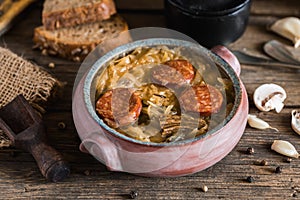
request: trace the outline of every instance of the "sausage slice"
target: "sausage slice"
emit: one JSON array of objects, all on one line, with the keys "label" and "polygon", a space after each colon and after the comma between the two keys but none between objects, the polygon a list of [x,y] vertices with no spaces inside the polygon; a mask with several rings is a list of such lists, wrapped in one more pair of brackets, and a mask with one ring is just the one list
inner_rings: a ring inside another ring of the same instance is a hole
[{"label": "sausage slice", "polygon": [[96,110],[98,114],[102,117],[104,121],[114,128],[128,125],[136,121],[140,114],[142,107],[142,103],[140,97],[130,89],[126,88],[116,88],[118,89],[109,90],[100,97],[96,103]]},{"label": "sausage slice", "polygon": [[197,112],[204,116],[208,116],[219,111],[222,105],[223,101],[223,96],[220,91],[216,88],[210,85],[203,85],[198,84],[191,87],[184,91],[181,96],[179,100],[181,105],[184,110],[193,112]]},{"label": "sausage slice", "polygon": [[152,72],[152,77],[155,82],[164,85],[169,85],[167,84],[176,85],[182,85],[190,83],[194,78],[195,74],[193,66],[189,61],[185,60],[172,60],[167,62],[162,65],[155,66]]}]

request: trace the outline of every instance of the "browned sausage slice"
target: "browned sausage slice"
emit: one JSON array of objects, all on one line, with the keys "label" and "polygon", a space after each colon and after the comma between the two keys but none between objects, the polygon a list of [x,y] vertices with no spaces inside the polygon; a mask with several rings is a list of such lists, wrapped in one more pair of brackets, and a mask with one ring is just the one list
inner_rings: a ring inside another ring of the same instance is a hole
[{"label": "browned sausage slice", "polygon": [[207,116],[211,115],[213,113],[217,113],[220,109],[222,105],[223,101],[223,97],[220,91],[216,88],[212,86],[208,85],[202,85],[198,84],[184,91],[180,98],[180,103],[184,110],[194,112],[198,112],[202,115]]},{"label": "browned sausage slice", "polygon": [[102,117],[104,121],[108,123],[108,125],[113,126],[113,128],[117,128],[117,127],[129,125],[137,120],[140,114],[142,107],[142,103],[140,97],[130,89],[124,88],[118,88],[116,89],[110,90],[105,93],[100,97],[96,103],[96,110],[98,114]]},{"label": "browned sausage slice", "polygon": [[158,83],[164,85],[169,85],[167,84],[176,85],[183,85],[191,82],[193,79],[195,75],[193,66],[189,61],[185,60],[172,60],[167,62],[162,65],[155,66],[152,72],[152,77],[156,83]]}]

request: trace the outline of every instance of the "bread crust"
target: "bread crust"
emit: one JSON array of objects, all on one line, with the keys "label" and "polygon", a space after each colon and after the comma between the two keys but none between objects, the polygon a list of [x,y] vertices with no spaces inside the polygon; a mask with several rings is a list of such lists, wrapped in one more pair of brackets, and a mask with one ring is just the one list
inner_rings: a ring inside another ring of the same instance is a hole
[{"label": "bread crust", "polygon": [[108,19],[112,15],[116,13],[116,9],[115,4],[113,0],[102,0],[101,2],[93,4],[88,4],[84,6],[79,7],[75,7],[71,9],[64,10],[52,12],[43,12],[42,14],[42,18],[43,24],[46,30],[53,30],[66,27],[73,27],[82,24],[90,23],[94,22]]},{"label": "bread crust", "polygon": [[[56,38],[49,34],[48,30],[45,30],[43,26],[41,26],[36,28],[35,27],[33,41],[35,44],[35,48],[37,48],[41,50],[43,55],[52,55],[57,56],[78,62],[79,62],[83,61],[88,54],[93,50],[101,43],[106,39],[113,37],[113,35],[110,36],[104,39],[103,38],[99,38],[99,40],[91,42],[82,42],[74,41],[70,42],[61,40],[63,39]],[[116,34],[121,34],[120,33],[128,30],[128,26],[124,19],[122,19],[119,15],[115,16],[115,17],[118,22],[123,24],[123,30],[121,30]],[[100,22],[95,22],[98,23],[102,23]]]}]

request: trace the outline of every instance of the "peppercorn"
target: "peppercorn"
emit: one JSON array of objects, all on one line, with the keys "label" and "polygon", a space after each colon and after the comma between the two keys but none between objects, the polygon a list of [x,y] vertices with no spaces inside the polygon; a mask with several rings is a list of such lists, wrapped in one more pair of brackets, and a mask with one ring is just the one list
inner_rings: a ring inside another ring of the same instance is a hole
[{"label": "peppercorn", "polygon": [[262,160],[260,163],[261,166],[265,166],[269,164],[268,163],[266,160]]},{"label": "peppercorn", "polygon": [[91,174],[90,170],[85,170],[83,173],[87,176],[89,176]]},{"label": "peppercorn", "polygon": [[250,147],[248,147],[246,152],[248,153],[246,154],[251,154],[249,155],[254,154],[254,148]]},{"label": "peppercorn", "polygon": [[252,176],[248,176],[246,180],[248,180],[246,181],[250,183],[254,182],[254,178]]},{"label": "peppercorn", "polygon": [[281,173],[282,171],[282,167],[278,166],[277,168],[276,166],[275,173]]},{"label": "peppercorn", "polygon": [[205,185],[201,188],[203,192],[207,192],[208,191],[208,187]]},{"label": "peppercorn", "polygon": [[297,197],[297,193],[295,191],[292,195],[292,197]]},{"label": "peppercorn", "polygon": [[292,162],[292,158],[287,158],[286,161],[287,163],[291,163]]},{"label": "peppercorn", "polygon": [[51,62],[48,64],[49,69],[50,68],[55,68],[55,63]]},{"label": "peppercorn", "polygon": [[58,125],[59,129],[65,129],[66,128],[66,124],[63,122],[59,122]]},{"label": "peppercorn", "polygon": [[136,191],[130,191],[130,198],[133,199],[137,198],[138,196],[138,192]]}]

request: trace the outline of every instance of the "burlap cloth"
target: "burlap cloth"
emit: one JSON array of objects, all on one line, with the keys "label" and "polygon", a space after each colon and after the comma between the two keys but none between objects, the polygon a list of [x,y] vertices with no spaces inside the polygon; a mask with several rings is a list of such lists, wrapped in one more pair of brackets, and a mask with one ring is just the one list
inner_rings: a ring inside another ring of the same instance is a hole
[{"label": "burlap cloth", "polygon": [[[0,47],[0,108],[1,108],[14,99],[18,94],[23,94],[26,99],[36,108],[40,111],[44,111],[42,105],[47,101],[53,91],[55,87],[60,85],[60,83],[48,73],[39,67],[11,52],[10,50]],[[11,144],[11,142],[0,128],[0,148],[5,147],[9,147]]]}]

